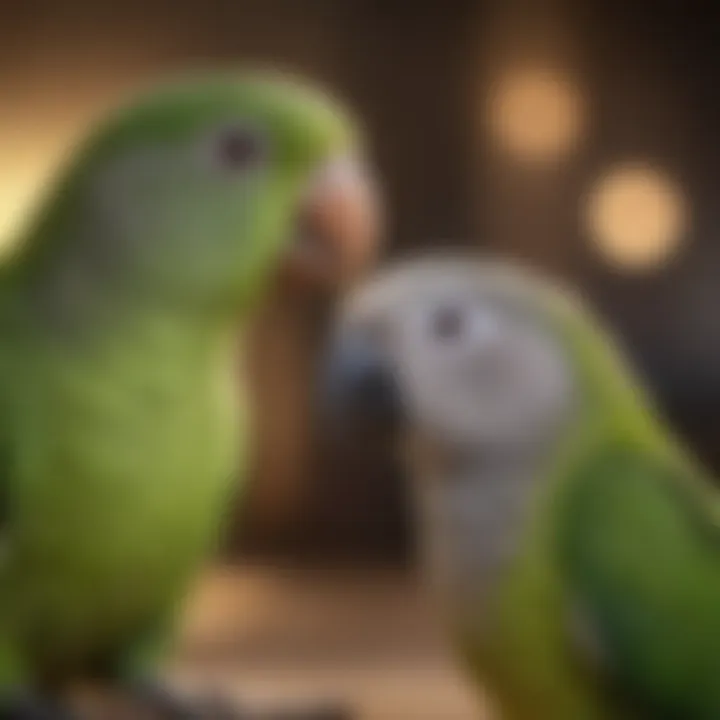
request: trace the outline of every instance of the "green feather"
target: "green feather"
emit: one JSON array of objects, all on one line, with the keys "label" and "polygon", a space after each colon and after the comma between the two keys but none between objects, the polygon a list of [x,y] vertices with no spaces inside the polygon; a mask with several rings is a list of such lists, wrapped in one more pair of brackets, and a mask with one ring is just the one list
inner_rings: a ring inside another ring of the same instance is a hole
[{"label": "green feather", "polygon": [[[641,717],[698,720],[720,717],[720,696],[716,680],[720,659],[720,538],[717,497],[708,478],[685,453],[663,425],[658,414],[601,322],[573,297],[544,282],[521,276],[539,311],[570,355],[581,399],[578,421],[543,472],[523,546],[525,550],[495,601],[495,617],[489,637],[460,639],[474,667],[498,694],[509,718],[551,717],[557,720],[604,720]],[[577,612],[594,647],[590,650],[574,635],[573,624]]]},{"label": "green feather", "polygon": [[[313,172],[329,158],[357,149],[356,133],[348,116],[321,92],[262,75],[197,78],[161,89],[118,111],[82,146],[52,190],[0,280],[0,490],[2,501],[0,577],[0,696],[50,675],[78,675],[97,662],[113,665],[118,673],[147,671],[147,661],[163,648],[166,632],[197,569],[215,545],[236,482],[246,468],[250,428],[243,385],[238,386],[238,339],[291,234],[291,223],[304,188]],[[212,165],[212,141],[228,123],[254,129],[267,144],[266,162],[255,172],[233,176]]]}]

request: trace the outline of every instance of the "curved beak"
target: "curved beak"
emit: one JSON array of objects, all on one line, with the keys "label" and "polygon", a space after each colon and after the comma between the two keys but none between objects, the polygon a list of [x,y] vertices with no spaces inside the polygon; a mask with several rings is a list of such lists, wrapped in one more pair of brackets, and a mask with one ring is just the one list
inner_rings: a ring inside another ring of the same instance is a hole
[{"label": "curved beak", "polygon": [[337,287],[350,281],[365,269],[374,259],[378,249],[382,227],[382,215],[379,192],[367,169],[356,159],[347,157],[333,159],[322,166],[310,182],[296,219],[294,240],[286,261],[285,270],[291,280],[331,287]]},{"label": "curved beak", "polygon": [[352,333],[345,333],[332,341],[321,372],[320,393],[323,414],[334,429],[373,430],[385,433],[396,431],[401,423],[404,416],[401,399],[401,395],[391,362],[384,354],[364,339],[356,336]]}]

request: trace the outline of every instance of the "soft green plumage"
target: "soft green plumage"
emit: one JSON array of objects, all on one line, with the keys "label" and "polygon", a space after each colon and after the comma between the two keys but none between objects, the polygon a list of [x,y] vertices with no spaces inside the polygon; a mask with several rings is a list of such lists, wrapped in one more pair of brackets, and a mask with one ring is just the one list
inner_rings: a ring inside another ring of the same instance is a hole
[{"label": "soft green plumage", "polygon": [[[326,161],[359,150],[351,120],[324,95],[291,81],[260,74],[199,77],[152,92],[128,109],[119,111],[80,149],[54,188],[3,272],[0,287],[0,471],[2,557],[0,561],[0,696],[53,675],[71,675],[101,666],[120,677],[148,671],[161,653],[188,583],[215,543],[222,516],[248,454],[249,430],[236,350],[247,316],[292,237],[292,220],[311,176]],[[259,142],[260,162],[223,166],[222,134],[239,130]]]},{"label": "soft green plumage", "polygon": [[[477,646],[469,650],[481,678],[496,678],[499,688],[505,688],[507,708],[517,705],[517,718],[543,717],[587,719],[634,717],[703,719],[720,717],[720,688],[715,679],[720,668],[720,530],[717,520],[717,499],[706,476],[678,447],[615,348],[613,339],[578,301],[541,282],[529,288],[541,318],[544,314],[571,357],[581,396],[578,421],[540,477],[538,495],[523,543],[524,550],[496,599],[497,624],[486,640],[488,655]],[[530,277],[516,280],[530,284]]]},{"label": "soft green plumage", "polygon": [[[465,259],[430,259],[391,269],[350,297],[340,317],[334,384],[347,399],[361,371],[346,360],[341,347],[361,346],[392,374],[404,413],[405,446],[420,500],[420,535],[437,560],[443,612],[466,666],[510,720],[605,720],[647,718],[670,720],[707,720],[720,717],[720,504],[709,479],[671,436],[609,335],[581,301],[549,281],[513,267]],[[439,335],[438,315],[449,307],[463,319],[452,335]],[[520,407],[507,423],[499,401]],[[556,388],[552,395],[530,395],[550,385]],[[559,409],[554,400],[568,396]]]}]

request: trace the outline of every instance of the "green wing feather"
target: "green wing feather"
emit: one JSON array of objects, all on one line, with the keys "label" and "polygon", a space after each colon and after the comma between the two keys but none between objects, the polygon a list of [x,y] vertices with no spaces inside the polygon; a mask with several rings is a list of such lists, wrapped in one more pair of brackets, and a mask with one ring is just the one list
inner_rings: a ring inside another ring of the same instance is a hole
[{"label": "green wing feather", "polygon": [[[576,609],[602,658],[605,678],[631,705],[656,720],[707,720],[720,718],[720,527],[715,518],[716,506],[710,502],[688,467],[638,448],[606,448],[587,459],[568,488],[560,534],[561,563],[571,606]],[[587,657],[587,648],[577,642],[573,648]]]}]

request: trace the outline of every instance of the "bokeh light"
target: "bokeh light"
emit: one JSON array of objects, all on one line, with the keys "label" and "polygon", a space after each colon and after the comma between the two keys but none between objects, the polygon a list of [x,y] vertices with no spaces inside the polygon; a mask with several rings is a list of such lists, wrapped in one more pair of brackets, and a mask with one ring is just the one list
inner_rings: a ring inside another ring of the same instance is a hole
[{"label": "bokeh light", "polygon": [[488,100],[488,119],[493,137],[503,149],[522,160],[537,161],[557,160],[577,146],[582,130],[584,110],[583,97],[575,82],[563,73],[546,68],[530,68],[505,72],[492,85]]},{"label": "bokeh light", "polygon": [[607,262],[622,270],[637,272],[661,267],[675,255],[685,236],[689,220],[686,198],[676,182],[663,171],[648,164],[636,163],[613,168],[599,179],[589,194],[585,208],[586,220],[593,246]]}]

